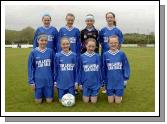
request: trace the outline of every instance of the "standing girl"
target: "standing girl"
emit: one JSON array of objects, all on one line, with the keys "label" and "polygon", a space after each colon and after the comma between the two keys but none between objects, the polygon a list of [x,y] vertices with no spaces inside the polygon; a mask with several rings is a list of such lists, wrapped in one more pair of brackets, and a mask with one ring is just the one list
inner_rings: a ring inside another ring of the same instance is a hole
[{"label": "standing girl", "polygon": [[62,37],[68,37],[68,38],[70,42],[70,47],[71,51],[77,54],[77,56],[80,55],[80,50],[81,46],[80,39],[80,33],[79,29],[73,26],[74,20],[75,20],[75,16],[71,13],[68,13],[66,16],[66,26],[65,26],[61,28],[60,27],[59,34],[59,42],[58,47],[59,45],[59,50],[57,51],[61,51],[61,47],[60,43],[61,45],[60,41]]},{"label": "standing girl", "polygon": [[106,13],[106,16],[107,26],[101,29],[99,33],[99,41],[101,44],[102,48],[102,52],[101,52],[102,54],[107,51],[109,50],[108,39],[109,37],[113,35],[117,35],[118,37],[119,44],[118,45],[118,49],[120,49],[121,45],[122,44],[124,40],[123,35],[121,31],[117,26],[116,28],[115,14],[113,12],[110,12]]},{"label": "standing girl", "polygon": [[81,32],[81,42],[82,44],[81,53],[85,53],[86,52],[86,48],[85,43],[86,45],[86,40],[89,38],[94,38],[96,41],[96,47],[95,52],[98,53],[99,53],[99,49],[98,34],[98,30],[96,30],[96,28],[94,26],[95,20],[93,15],[91,14],[87,14],[89,15],[86,15],[85,21],[86,25],[85,30],[84,28]]},{"label": "standing girl", "polygon": [[39,34],[44,33],[47,35],[47,39],[48,43],[47,41],[47,46],[45,47],[53,49],[54,52],[58,51],[57,50],[58,36],[58,32],[56,28],[52,26],[50,26],[51,20],[51,16],[48,14],[46,14],[42,16],[42,18],[43,26],[42,26],[38,28],[37,29],[35,32],[34,39],[33,48],[39,47],[38,46],[38,44],[37,39],[39,35]]}]

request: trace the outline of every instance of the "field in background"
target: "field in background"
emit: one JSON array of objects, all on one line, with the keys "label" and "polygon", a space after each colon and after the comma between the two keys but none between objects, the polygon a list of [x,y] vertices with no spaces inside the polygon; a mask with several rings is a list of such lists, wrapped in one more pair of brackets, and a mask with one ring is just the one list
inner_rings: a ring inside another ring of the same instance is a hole
[{"label": "field in background", "polygon": [[27,61],[29,53],[31,49],[18,49],[6,48],[5,51],[5,111],[8,112],[52,112],[63,112],[61,111],[68,112],[89,112],[87,111],[104,112],[108,111],[111,112],[155,112],[155,75],[154,76],[155,70],[155,59],[154,48],[121,48],[125,52],[129,60],[131,68],[131,76],[126,89],[122,104],[108,104],[106,94],[99,94],[99,98],[97,104],[84,104],[82,101],[81,94],[76,96],[76,102],[75,106],[67,108],[62,106],[58,101],[57,94],[55,90],[55,98],[54,102],[50,104],[44,103],[40,105],[35,104],[34,100],[33,93],[27,82]]}]

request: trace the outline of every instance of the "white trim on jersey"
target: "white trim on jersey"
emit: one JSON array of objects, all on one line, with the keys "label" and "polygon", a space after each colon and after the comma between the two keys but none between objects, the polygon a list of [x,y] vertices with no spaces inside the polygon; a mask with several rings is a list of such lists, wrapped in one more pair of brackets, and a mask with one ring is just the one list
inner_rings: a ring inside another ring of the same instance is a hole
[{"label": "white trim on jersey", "polygon": [[70,28],[67,26],[64,27],[69,31],[72,31],[74,28],[74,26],[73,26]]},{"label": "white trim on jersey", "polygon": [[112,27],[107,26],[106,28],[109,30],[113,30],[116,26],[112,26]]},{"label": "white trim on jersey", "polygon": [[94,28],[94,27],[90,28],[86,28],[89,32],[95,29]]},{"label": "white trim on jersey", "polygon": [[36,47],[35,49],[40,52],[44,53],[47,49],[48,48],[46,48],[42,50],[39,49],[39,47]]},{"label": "white trim on jersey", "polygon": [[51,27],[50,25],[49,27],[41,26],[45,29],[50,29]]},{"label": "white trim on jersey", "polygon": [[83,53],[87,56],[91,57],[95,55],[95,52],[94,52],[91,54],[87,52]]},{"label": "white trim on jersey", "polygon": [[118,48],[117,50],[113,52],[110,50],[108,52],[113,55],[115,55],[119,52]]},{"label": "white trim on jersey", "polygon": [[66,53],[63,51],[61,51],[62,54],[66,56],[68,56],[72,54],[72,52],[70,51],[67,53]]}]

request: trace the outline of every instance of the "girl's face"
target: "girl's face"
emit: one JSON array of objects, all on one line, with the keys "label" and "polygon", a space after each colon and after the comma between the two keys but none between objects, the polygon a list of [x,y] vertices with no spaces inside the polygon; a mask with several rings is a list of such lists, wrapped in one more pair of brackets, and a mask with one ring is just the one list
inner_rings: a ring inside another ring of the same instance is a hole
[{"label": "girl's face", "polygon": [[74,17],[72,16],[67,16],[66,18],[67,26],[72,27],[72,26],[74,22]]},{"label": "girl's face", "polygon": [[109,44],[110,50],[114,51],[117,50],[119,44],[118,43],[118,39],[116,38],[110,38],[109,40]]},{"label": "girl's face", "polygon": [[47,37],[42,37],[38,40],[39,48],[45,49],[43,48],[46,48],[47,42]]},{"label": "girl's face", "polygon": [[42,20],[43,23],[45,27],[49,27],[51,22],[51,18],[48,16],[44,16]]},{"label": "girl's face", "polygon": [[107,13],[106,20],[109,26],[110,25],[114,25],[115,18],[114,17],[112,14],[108,14]]},{"label": "girl's face", "polygon": [[96,46],[95,42],[91,41],[88,41],[87,45],[86,43],[86,48],[88,53],[93,53],[95,50]]},{"label": "girl's face", "polygon": [[85,21],[88,28],[92,28],[94,24],[94,20],[90,19],[88,19]]},{"label": "girl's face", "polygon": [[70,42],[66,39],[65,39],[61,41],[61,47],[64,52],[68,52],[70,49]]}]

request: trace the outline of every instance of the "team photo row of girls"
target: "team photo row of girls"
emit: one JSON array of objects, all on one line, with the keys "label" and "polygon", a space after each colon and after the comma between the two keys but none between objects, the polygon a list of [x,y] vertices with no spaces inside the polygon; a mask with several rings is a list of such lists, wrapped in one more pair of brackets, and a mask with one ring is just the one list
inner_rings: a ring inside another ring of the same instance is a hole
[{"label": "team photo row of girls", "polygon": [[[75,96],[76,94],[76,90],[80,88],[83,98],[83,102],[87,103],[89,102],[96,103],[100,89],[104,92],[106,91],[109,103],[121,103],[124,93],[124,89],[130,76],[130,68],[128,60],[125,54],[121,49],[121,45],[124,41],[122,31],[116,26],[115,15],[113,12],[108,12],[105,17],[106,17],[107,26],[103,28],[99,31],[94,27],[95,20],[93,15],[91,14],[86,15],[85,19],[86,27],[81,31],[77,28],[73,26],[75,17],[72,13],[68,13],[65,18],[67,23],[63,28],[62,26],[58,32],[55,27],[51,26],[51,16],[48,14],[43,15],[42,19],[43,25],[36,30],[34,36],[33,48],[30,53],[28,60],[28,81],[30,85],[34,91],[35,95],[35,102],[42,103],[44,97],[48,103],[52,102],[54,97],[54,91],[56,87],[59,101],[61,101],[63,95],[69,93]],[[101,44],[101,50],[98,49]]]}]

